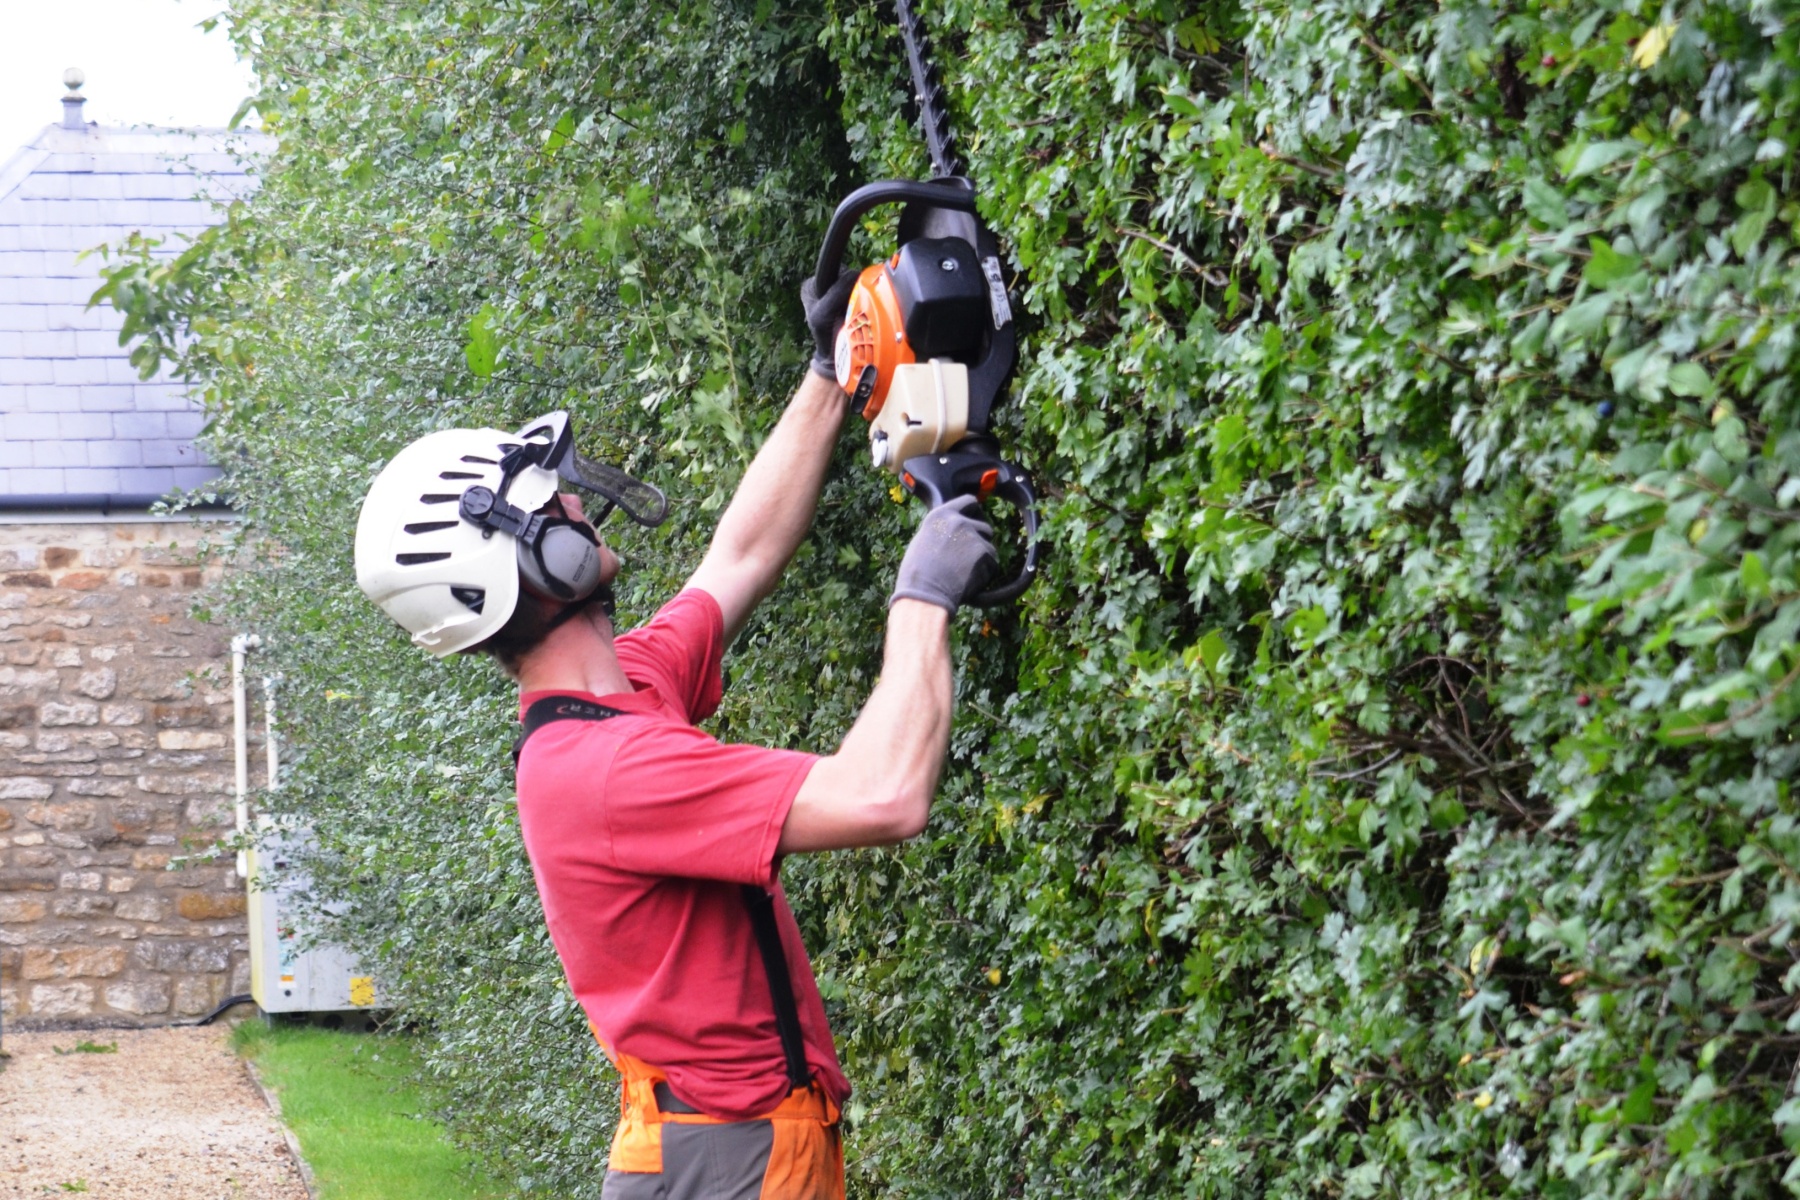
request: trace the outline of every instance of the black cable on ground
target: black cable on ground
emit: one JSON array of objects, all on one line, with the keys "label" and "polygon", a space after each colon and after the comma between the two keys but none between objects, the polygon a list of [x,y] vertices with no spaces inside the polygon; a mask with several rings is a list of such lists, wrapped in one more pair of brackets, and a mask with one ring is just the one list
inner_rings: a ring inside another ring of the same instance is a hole
[{"label": "black cable on ground", "polygon": [[190,1020],[173,1022],[177,1026],[190,1027],[208,1025],[231,1008],[243,1003],[255,1003],[252,994],[245,993],[226,997],[215,1009],[205,1016]]}]

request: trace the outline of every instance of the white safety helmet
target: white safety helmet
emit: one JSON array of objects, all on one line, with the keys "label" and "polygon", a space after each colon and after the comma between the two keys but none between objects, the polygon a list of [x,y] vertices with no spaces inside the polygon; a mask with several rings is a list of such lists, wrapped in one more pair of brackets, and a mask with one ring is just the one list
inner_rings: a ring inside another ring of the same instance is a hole
[{"label": "white safety helmet", "polygon": [[555,412],[528,424],[516,435],[493,429],[453,429],[430,434],[405,447],[377,476],[362,504],[355,539],[356,576],[365,594],[413,635],[412,641],[439,658],[476,645],[500,629],[514,613],[521,590],[566,604],[586,600],[600,588],[600,556],[591,526],[539,512],[557,493],[559,478],[605,498],[607,513],[616,505],[640,525],[655,526],[666,517],[666,500],[657,488],[576,454],[566,412]]}]

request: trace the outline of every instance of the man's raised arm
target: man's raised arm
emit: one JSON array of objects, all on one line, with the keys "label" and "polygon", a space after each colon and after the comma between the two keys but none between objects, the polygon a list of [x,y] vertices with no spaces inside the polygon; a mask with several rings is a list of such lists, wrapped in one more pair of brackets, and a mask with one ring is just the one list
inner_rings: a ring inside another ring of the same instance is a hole
[{"label": "man's raised arm", "polygon": [[810,277],[802,286],[800,298],[816,344],[808,373],[746,473],[720,523],[705,558],[687,584],[710,593],[722,608],[725,643],[730,644],[758,603],[770,593],[810,527],[831,455],[847,406],[847,397],[837,383],[832,357],[837,331],[843,321],[855,272],[846,272],[824,296],[817,295]]},{"label": "man's raised arm", "polygon": [[758,603],[770,593],[809,529],[846,406],[846,396],[836,383],[809,372],[746,472],[718,526],[705,558],[688,581],[688,586],[705,590],[718,602],[724,618],[725,642],[733,641]]}]

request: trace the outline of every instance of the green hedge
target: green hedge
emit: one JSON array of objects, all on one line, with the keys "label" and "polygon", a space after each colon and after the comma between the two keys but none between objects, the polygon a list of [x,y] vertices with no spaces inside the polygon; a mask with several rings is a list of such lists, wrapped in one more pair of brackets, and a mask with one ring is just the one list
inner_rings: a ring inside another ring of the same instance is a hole
[{"label": "green hedge", "polygon": [[[1800,855],[1794,796],[1800,517],[1793,124],[1800,87],[1791,5],[1440,2],[1247,8],[1141,0],[926,4],[985,213],[1008,247],[1028,328],[1004,435],[1045,491],[1052,562],[1017,611],[962,618],[955,760],[928,835],[906,848],[787,865],[853,1081],[852,1188],[858,1196],[1762,1196],[1796,1188]],[[506,797],[507,690],[492,672],[420,662],[349,584],[348,535],[360,491],[383,457],[424,429],[572,406],[599,444],[670,487],[681,515],[663,534],[625,537],[637,620],[692,567],[715,511],[804,361],[793,290],[834,199],[861,178],[923,171],[890,12],[868,4],[424,0],[408,8],[239,0],[231,20],[257,59],[280,149],[238,221],[172,266],[122,266],[117,299],[153,333],[189,323],[197,341],[164,343],[205,384],[268,560],[232,601],[276,637],[306,758],[286,799],[319,822],[323,872],[415,1014],[433,1024],[462,1135],[550,1194],[591,1195],[611,1101],[546,945]],[[814,539],[732,658],[722,736],[828,750],[872,682],[885,590],[909,519],[848,437]]]}]

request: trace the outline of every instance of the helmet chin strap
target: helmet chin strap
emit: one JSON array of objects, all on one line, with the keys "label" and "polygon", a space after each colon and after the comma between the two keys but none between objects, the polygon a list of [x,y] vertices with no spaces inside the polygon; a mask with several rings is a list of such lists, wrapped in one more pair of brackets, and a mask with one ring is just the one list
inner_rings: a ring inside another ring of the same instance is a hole
[{"label": "helmet chin strap", "polygon": [[586,610],[589,606],[597,603],[610,623],[615,618],[615,598],[610,584],[602,583],[587,597],[581,600],[568,603],[547,623],[542,636],[547,637],[563,624]]}]

